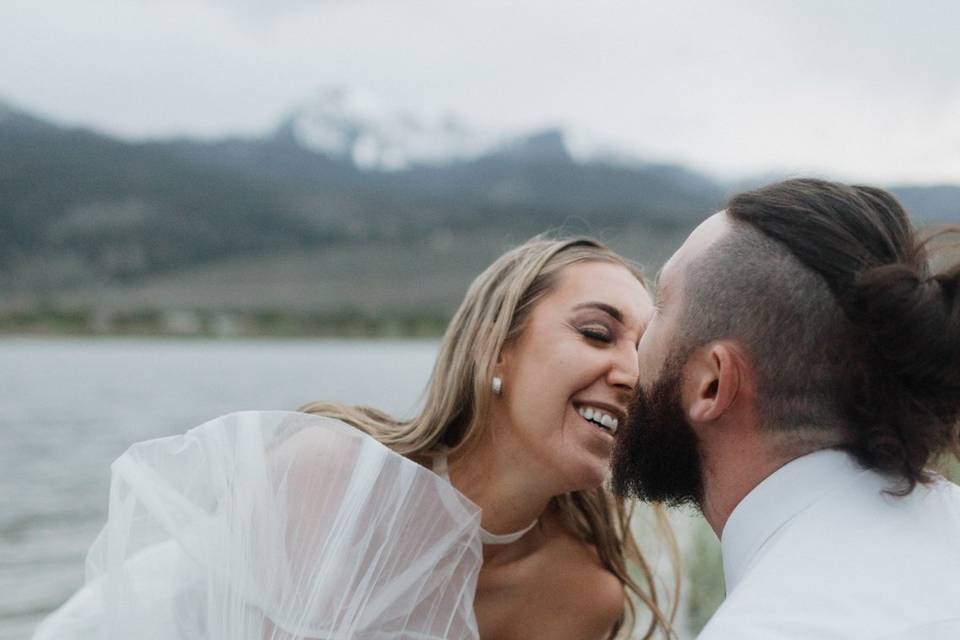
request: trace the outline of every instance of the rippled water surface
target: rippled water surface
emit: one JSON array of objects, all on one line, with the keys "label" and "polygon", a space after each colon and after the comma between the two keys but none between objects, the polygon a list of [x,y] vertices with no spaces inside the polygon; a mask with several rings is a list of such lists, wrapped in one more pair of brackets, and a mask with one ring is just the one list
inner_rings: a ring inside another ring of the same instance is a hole
[{"label": "rippled water surface", "polygon": [[195,340],[7,338],[0,342],[0,640],[28,638],[39,619],[62,602],[82,583],[84,555],[105,518],[110,462],[135,441],[178,433],[224,413],[247,409],[293,409],[307,401],[322,398],[370,404],[401,414],[409,414],[416,404],[436,355],[436,343],[424,341],[335,341],[301,340],[218,341]]}]

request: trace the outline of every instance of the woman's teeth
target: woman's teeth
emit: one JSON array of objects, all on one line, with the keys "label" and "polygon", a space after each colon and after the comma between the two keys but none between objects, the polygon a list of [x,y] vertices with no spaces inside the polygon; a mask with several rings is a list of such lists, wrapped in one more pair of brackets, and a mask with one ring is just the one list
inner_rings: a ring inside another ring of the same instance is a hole
[{"label": "woman's teeth", "polygon": [[618,425],[618,419],[603,411],[592,407],[580,407],[577,412],[587,420],[608,431],[612,434],[616,432]]}]

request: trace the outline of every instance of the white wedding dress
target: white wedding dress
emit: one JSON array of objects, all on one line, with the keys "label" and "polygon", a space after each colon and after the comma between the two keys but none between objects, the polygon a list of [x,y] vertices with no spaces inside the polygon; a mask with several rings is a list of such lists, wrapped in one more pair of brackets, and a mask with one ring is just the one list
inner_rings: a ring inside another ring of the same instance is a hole
[{"label": "white wedding dress", "polygon": [[218,418],[181,435],[135,444],[113,464],[108,520],[88,554],[85,586],[37,628],[34,640],[137,640],[478,639],[473,600],[481,561],[480,510],[442,478],[339,421],[292,412],[242,412]]}]

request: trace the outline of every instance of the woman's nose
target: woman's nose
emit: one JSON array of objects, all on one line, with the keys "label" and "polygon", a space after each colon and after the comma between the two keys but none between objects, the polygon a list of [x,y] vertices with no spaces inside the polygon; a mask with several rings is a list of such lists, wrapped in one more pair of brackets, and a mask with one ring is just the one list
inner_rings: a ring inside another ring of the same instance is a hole
[{"label": "woman's nose", "polygon": [[637,350],[630,345],[627,345],[617,350],[608,377],[609,383],[613,386],[618,386],[633,389],[639,381],[639,364]]}]

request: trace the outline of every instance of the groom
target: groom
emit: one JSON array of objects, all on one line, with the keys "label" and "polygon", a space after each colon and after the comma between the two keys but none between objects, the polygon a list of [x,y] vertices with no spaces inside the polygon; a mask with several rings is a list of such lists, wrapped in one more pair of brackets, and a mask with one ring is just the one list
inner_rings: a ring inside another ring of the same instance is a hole
[{"label": "groom", "polygon": [[654,502],[697,505],[721,541],[727,598],[703,632],[700,639],[960,638],[960,489],[928,469],[940,454],[960,448],[960,271],[957,264],[934,274],[902,208],[890,194],[878,189],[806,179],[786,181],[737,196],[695,230],[659,273],[656,312],[639,346],[641,381],[628,422],[619,432],[612,479],[618,492]]}]

